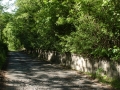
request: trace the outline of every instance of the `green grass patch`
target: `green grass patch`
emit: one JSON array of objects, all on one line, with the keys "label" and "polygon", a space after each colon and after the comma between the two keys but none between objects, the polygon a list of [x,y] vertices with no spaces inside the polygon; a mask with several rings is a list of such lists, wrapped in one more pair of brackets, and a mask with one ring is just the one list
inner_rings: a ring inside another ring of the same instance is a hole
[{"label": "green grass patch", "polygon": [[118,90],[120,90],[120,78],[115,78],[109,77],[106,75],[102,75],[99,73],[100,74],[96,73],[93,74],[89,73],[84,73],[88,75],[93,79],[97,79],[100,83],[101,82],[105,84],[111,85],[113,89]]},{"label": "green grass patch", "polygon": [[120,79],[119,78],[116,78],[112,79],[111,83],[110,81],[111,87],[112,85],[115,89],[120,90]]}]

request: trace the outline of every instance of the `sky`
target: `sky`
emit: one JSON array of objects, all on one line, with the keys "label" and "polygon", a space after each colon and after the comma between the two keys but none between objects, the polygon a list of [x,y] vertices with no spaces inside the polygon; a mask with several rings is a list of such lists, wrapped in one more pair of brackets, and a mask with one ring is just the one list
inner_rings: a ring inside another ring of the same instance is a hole
[{"label": "sky", "polygon": [[15,0],[3,0],[2,3],[2,5],[6,5],[8,8],[8,9],[4,11],[8,12],[13,12],[11,11],[15,9],[15,3],[14,5]]}]

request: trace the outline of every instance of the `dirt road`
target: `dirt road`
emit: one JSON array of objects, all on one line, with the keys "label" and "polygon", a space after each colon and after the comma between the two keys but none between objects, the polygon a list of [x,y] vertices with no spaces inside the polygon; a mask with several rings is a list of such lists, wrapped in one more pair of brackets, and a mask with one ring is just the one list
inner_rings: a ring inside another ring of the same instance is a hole
[{"label": "dirt road", "polygon": [[2,90],[110,90],[108,86],[106,85],[101,84],[94,80],[92,80],[88,79],[85,75],[81,75],[76,72],[77,71],[70,70],[66,70],[64,69],[59,65],[52,64],[38,60],[33,59],[31,58],[27,55],[21,52],[9,52],[9,62],[8,69],[5,76],[6,76],[5,85],[4,89]]}]

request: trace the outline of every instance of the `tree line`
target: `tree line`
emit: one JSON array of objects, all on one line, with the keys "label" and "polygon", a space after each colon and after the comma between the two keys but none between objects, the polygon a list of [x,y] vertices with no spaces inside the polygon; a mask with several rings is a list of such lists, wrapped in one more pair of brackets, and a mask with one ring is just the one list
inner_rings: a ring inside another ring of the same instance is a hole
[{"label": "tree line", "polygon": [[3,28],[1,29],[2,31],[2,38],[5,44],[6,43],[7,43],[9,48],[13,49],[18,49],[23,47],[29,50],[32,49],[50,50],[54,50],[60,52],[69,52],[74,53],[91,56],[98,58],[105,57],[110,59],[111,60],[115,61],[119,61],[120,55],[120,9],[119,0],[16,0],[16,8],[17,8],[14,13],[5,13],[3,14],[5,22],[7,22]]},{"label": "tree line", "polygon": [[3,39],[2,36],[3,35],[2,32],[3,30],[6,26],[7,20],[5,18],[5,12],[3,15],[3,8],[5,8],[1,5],[1,1],[0,3],[0,70],[3,68],[4,64],[6,61],[8,49],[7,44],[3,42],[5,41],[1,40]]}]

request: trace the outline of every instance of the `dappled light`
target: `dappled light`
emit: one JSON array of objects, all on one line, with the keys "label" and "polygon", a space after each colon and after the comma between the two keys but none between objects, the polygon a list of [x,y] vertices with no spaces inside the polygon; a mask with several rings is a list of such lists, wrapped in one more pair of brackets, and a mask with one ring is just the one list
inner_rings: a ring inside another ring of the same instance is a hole
[{"label": "dappled light", "polygon": [[[79,74],[75,71],[69,69],[69,70],[62,68],[62,66],[54,64],[51,64],[51,63],[34,59],[28,58],[29,56],[25,54],[18,52],[10,52],[9,55],[9,59],[8,72],[6,74],[5,85],[4,90],[11,90],[9,89],[16,90],[37,90],[46,89],[50,89],[55,90],[53,89],[62,90],[88,90],[86,89],[92,90],[96,90],[100,89],[105,90],[109,90],[108,86],[103,86],[96,81],[88,79],[87,76],[84,76]],[[23,61],[25,62],[20,62]]]},{"label": "dappled light", "polygon": [[[24,89],[28,89],[28,85],[32,90],[32,86],[28,83],[35,84],[34,86],[39,87],[44,89],[49,87],[50,89],[57,88],[63,90],[84,89],[97,89],[97,86],[102,89],[101,85],[96,84],[93,82],[86,81],[86,79],[81,76],[80,79],[74,77],[73,71],[69,71],[70,68],[89,75],[94,79],[98,79],[98,81],[112,85],[116,89],[120,89],[120,55],[120,9],[119,0],[7,0],[8,2],[7,4],[5,0],[0,0],[0,73],[5,70],[8,74],[12,76],[14,80],[6,81],[8,87],[13,90],[19,89],[18,84],[22,83]],[[5,75],[0,74],[1,81],[2,81],[0,86],[4,86],[3,82]],[[6,69],[8,64],[9,65],[8,72]],[[68,73],[72,72],[71,75]],[[66,71],[63,69],[68,69]],[[10,84],[13,82],[15,84]],[[79,85],[75,83],[80,83]],[[38,59],[39,61],[34,60]],[[8,10],[12,10],[11,12]],[[85,79],[82,81],[81,79]]]}]

